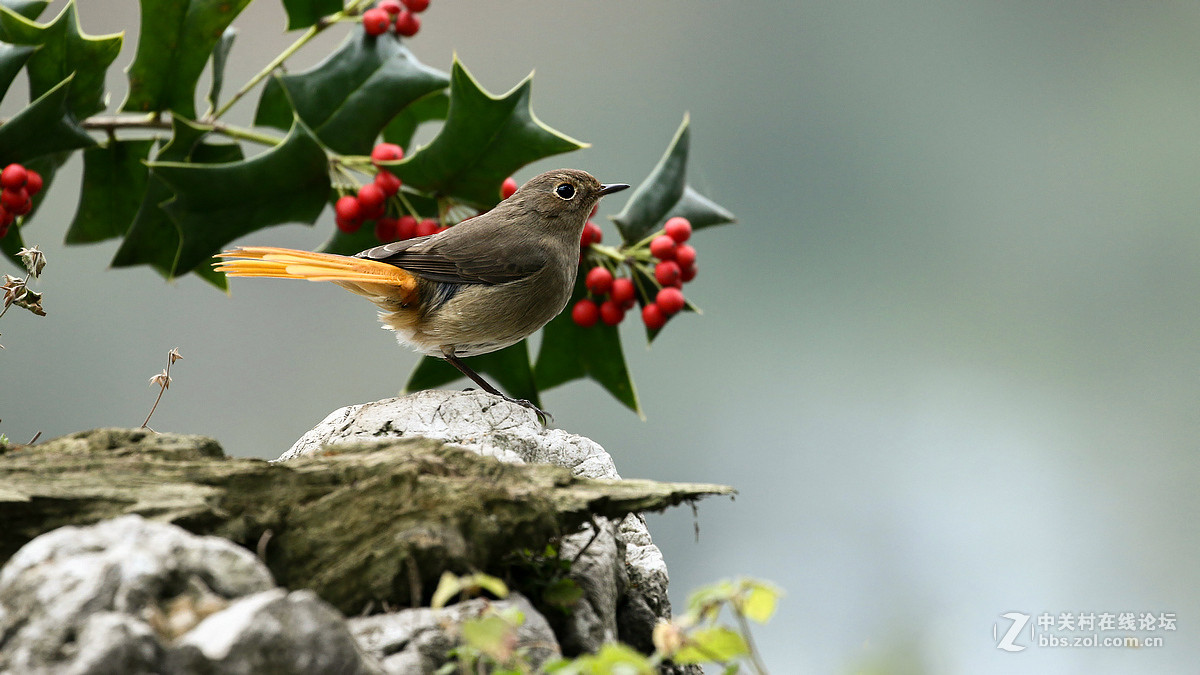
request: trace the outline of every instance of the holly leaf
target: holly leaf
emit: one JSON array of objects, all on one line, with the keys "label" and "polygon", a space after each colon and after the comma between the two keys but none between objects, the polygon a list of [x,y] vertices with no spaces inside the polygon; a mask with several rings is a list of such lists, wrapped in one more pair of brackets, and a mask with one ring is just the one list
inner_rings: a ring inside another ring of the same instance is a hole
[{"label": "holly leaf", "polygon": [[[634,384],[625,361],[617,328],[600,323],[586,329],[574,323],[570,311],[564,311],[545,326],[534,372],[538,389],[543,391],[575,379],[590,377],[602,386],[620,402],[644,418]],[[569,308],[586,295],[582,275],[578,275]]]},{"label": "holly leaf", "polygon": [[416,131],[421,124],[426,122],[446,119],[449,103],[449,97],[443,90],[428,95],[414,102],[403,110],[392,119],[383,130],[383,137],[386,142],[393,143],[403,148],[409,148]]},{"label": "holly leaf", "polygon": [[74,76],[67,108],[76,116],[82,118],[104,109],[105,105],[105,76],[109,65],[114,61],[121,49],[123,34],[92,36],[82,33],[79,28],[75,1],[70,0],[57,17],[47,24],[39,24],[6,7],[0,6],[0,39],[9,43],[41,47],[29,58],[27,65],[31,98],[37,98],[54,88],[66,78]]},{"label": "holly leaf", "polygon": [[65,240],[68,244],[91,243],[123,235],[132,223],[140,205],[145,189],[148,171],[145,162],[154,143],[151,139],[110,142],[107,146],[88,148],[83,152],[84,168],[80,200],[75,216],[67,232]]},{"label": "holly leaf", "polygon": [[153,162],[152,168],[174,193],[175,197],[162,205],[163,210],[178,225],[181,239],[179,253],[172,275],[176,276],[204,264],[225,245],[242,236],[272,225],[294,222],[313,223],[322,211],[330,186],[326,153],[307,128],[298,121],[279,145],[251,159],[219,164],[200,164],[181,162]]},{"label": "holly leaf", "polygon": [[0,239],[0,251],[19,269],[23,268],[23,263],[18,256],[18,252],[26,246],[22,236],[21,228],[14,223],[9,229],[6,235]]},{"label": "holly leaf", "polygon": [[[150,164],[143,198],[124,239],[112,262],[114,267],[124,267],[142,264],[150,265],[166,278],[173,278],[181,242],[180,227],[161,209],[161,204],[171,199],[173,193]],[[235,144],[210,144],[202,142],[208,131],[176,115],[172,120],[172,138],[159,151],[154,161],[164,162],[224,163],[242,160],[241,147]],[[226,277],[207,266],[201,266],[192,271],[221,288],[227,288]]]},{"label": "holly leaf", "polygon": [[229,26],[224,30],[220,39],[212,50],[211,81],[208,99],[210,113],[218,108],[220,94],[223,84],[226,62],[237,34],[237,30]]},{"label": "holly leaf", "polygon": [[342,11],[342,0],[282,0],[288,17],[287,30],[293,30],[311,26],[323,17]]},{"label": "holly leaf", "polygon": [[456,58],[451,73],[449,101],[445,124],[432,141],[396,163],[388,163],[388,168],[409,186],[428,193],[453,196],[478,207],[491,207],[499,201],[498,191],[503,180],[528,163],[550,156],[588,146],[546,126],[534,114],[530,105],[532,74],[503,96],[497,97],[484,90]]},{"label": "holly leaf", "polygon": [[[463,359],[464,363],[477,372],[492,377],[486,378],[515,398],[527,400],[540,407],[540,400],[529,355],[527,342],[523,341],[495,352]],[[406,392],[435,388],[465,377],[458,370],[444,360],[425,356],[418,363],[405,386]]]},{"label": "holly leaf", "polygon": [[267,84],[260,99],[255,121],[259,125],[287,128],[291,123],[294,111],[326,146],[342,154],[368,155],[379,134],[392,118],[407,106],[433,92],[444,89],[448,82],[445,74],[421,63],[393,35],[368,36],[360,23],[336,51],[312,69],[299,74],[278,76]]},{"label": "holly leaf", "polygon": [[688,217],[694,230],[736,221],[734,215],[702,195],[686,184],[686,172],[690,138],[689,116],[685,114],[682,122],[666,152],[647,178],[634,190],[621,213],[612,218],[619,230],[625,243],[632,244],[640,241],[663,224],[670,217],[679,216]]},{"label": "holly leaf", "polygon": [[0,0],[0,4],[10,9],[16,13],[28,19],[33,20],[37,18],[49,4],[49,0]]},{"label": "holly leaf", "polygon": [[209,58],[220,41],[224,31],[239,13],[249,4],[250,0],[140,0],[141,18],[137,51],[133,62],[128,69],[129,93],[120,110],[128,112],[156,112],[168,110],[189,118],[195,118],[195,87]]},{"label": "holly leaf", "polygon": [[36,47],[24,45],[19,46],[0,43],[0,99],[6,94],[12,82],[35,50]]},{"label": "holly leaf", "polygon": [[69,110],[70,93],[73,83],[73,77],[67,77],[0,127],[0,160],[5,165],[12,162],[24,163],[28,160],[43,155],[87,147],[96,144],[93,138],[82,129]]}]

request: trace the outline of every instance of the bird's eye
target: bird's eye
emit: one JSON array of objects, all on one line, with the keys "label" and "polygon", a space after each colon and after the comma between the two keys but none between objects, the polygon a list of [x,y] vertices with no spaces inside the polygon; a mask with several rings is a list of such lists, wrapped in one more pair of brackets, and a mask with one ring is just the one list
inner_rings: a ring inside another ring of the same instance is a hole
[{"label": "bird's eye", "polygon": [[564,200],[570,200],[575,196],[576,192],[575,188],[570,183],[561,183],[554,189],[557,196]]}]

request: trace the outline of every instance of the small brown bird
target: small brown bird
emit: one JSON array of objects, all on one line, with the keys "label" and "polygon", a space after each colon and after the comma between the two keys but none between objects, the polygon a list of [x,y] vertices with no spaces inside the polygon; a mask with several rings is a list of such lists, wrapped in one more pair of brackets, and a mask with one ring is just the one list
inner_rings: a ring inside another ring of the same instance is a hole
[{"label": "small brown bird", "polygon": [[572,294],[578,268],[579,242],[591,210],[601,197],[630,187],[625,184],[602,184],[584,170],[562,169],[538,175],[493,209],[439,233],[386,244],[347,256],[272,247],[239,247],[219,254],[215,269],[233,277],[261,277],[331,281],[374,302],[381,310],[379,320],[403,342],[423,354],[445,359],[484,390],[534,410],[544,424],[548,414],[530,402],[505,396],[460,359],[503,349],[534,333],[562,311]]}]

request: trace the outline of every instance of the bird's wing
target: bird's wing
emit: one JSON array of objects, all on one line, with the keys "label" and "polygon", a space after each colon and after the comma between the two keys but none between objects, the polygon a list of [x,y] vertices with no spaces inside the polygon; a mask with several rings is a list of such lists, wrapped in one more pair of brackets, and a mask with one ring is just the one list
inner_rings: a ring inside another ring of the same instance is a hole
[{"label": "bird's wing", "polygon": [[390,243],[360,252],[355,256],[397,266],[427,280],[456,284],[484,284],[493,285],[520,280],[542,269],[549,261],[550,253],[529,237],[508,237],[500,251],[494,237],[480,236],[478,232],[470,236],[451,236],[461,224],[442,234]]}]

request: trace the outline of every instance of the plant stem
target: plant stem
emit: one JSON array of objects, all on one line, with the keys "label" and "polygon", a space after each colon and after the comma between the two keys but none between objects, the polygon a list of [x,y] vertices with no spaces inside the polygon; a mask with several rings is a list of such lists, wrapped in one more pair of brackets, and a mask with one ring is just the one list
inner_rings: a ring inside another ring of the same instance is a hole
[{"label": "plant stem", "polygon": [[282,65],[289,58],[326,28],[348,17],[357,15],[361,7],[372,0],[358,0],[351,3],[341,11],[320,19],[314,24],[291,45],[278,55],[239,89],[234,95],[211,116],[206,116],[206,121],[212,121],[221,117],[234,105],[252,89]]},{"label": "plant stem", "polygon": [[744,615],[735,609],[734,614],[737,620],[742,636],[745,641],[751,662],[752,666],[759,675],[768,675],[768,670],[763,663],[753,640],[750,628]]},{"label": "plant stem", "polygon": [[[159,115],[138,115],[134,116],[124,115],[98,115],[82,120],[81,125],[84,129],[103,131],[110,134],[119,129],[135,129],[168,130],[172,128],[171,123]],[[213,121],[214,122],[190,122],[198,127],[236,139],[249,141],[272,147],[280,143],[281,139],[241,127]]]}]

